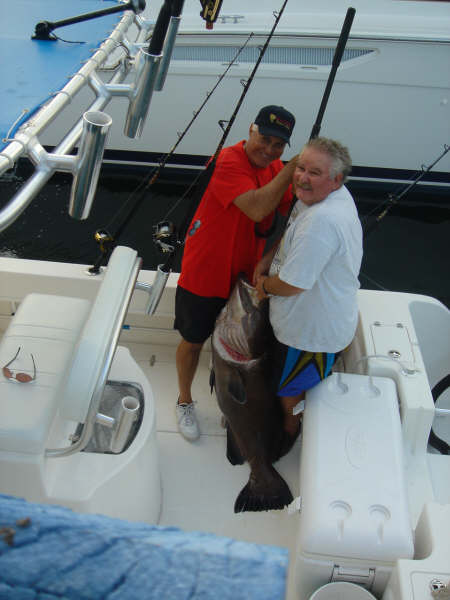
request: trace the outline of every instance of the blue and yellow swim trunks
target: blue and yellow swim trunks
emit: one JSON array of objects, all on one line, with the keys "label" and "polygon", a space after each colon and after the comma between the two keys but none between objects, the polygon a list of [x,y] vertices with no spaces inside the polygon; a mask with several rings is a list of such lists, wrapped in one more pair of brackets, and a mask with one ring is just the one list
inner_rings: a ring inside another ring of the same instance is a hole
[{"label": "blue and yellow swim trunks", "polygon": [[333,366],[338,358],[340,353],[313,352],[301,350],[285,345],[277,340],[276,347],[274,365],[276,392],[278,396],[296,396],[313,387],[330,375]]}]

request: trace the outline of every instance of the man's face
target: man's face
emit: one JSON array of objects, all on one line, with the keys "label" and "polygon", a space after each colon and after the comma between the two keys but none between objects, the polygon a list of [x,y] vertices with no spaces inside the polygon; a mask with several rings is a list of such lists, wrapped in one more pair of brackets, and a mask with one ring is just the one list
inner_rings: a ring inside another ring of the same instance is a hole
[{"label": "man's face", "polygon": [[333,191],[337,190],[342,184],[343,175],[340,174],[333,178],[330,174],[332,165],[332,159],[328,154],[314,148],[305,148],[300,154],[293,177],[293,187],[296,197],[309,206],[322,201]]},{"label": "man's face", "polygon": [[266,168],[274,160],[280,158],[284,150],[286,144],[281,138],[272,136],[266,136],[261,134],[251,126],[248,139],[245,145],[245,151],[251,164],[255,167],[262,168]]}]

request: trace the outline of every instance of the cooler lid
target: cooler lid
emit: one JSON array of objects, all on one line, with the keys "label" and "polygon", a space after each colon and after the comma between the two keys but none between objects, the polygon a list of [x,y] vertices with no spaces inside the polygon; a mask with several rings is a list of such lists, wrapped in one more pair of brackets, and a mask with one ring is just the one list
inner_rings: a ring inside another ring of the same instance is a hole
[{"label": "cooler lid", "polygon": [[304,417],[300,480],[302,503],[299,538],[301,551],[309,555],[341,557],[388,562],[413,557],[413,544],[406,492],[402,452],[401,427],[395,383],[391,379],[350,374],[332,374],[329,378],[308,392]]}]

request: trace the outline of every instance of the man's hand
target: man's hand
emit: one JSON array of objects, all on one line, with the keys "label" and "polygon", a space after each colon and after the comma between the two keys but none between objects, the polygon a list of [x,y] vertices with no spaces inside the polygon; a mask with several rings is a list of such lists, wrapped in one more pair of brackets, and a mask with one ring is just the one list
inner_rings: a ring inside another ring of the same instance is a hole
[{"label": "man's hand", "polygon": [[261,275],[267,275],[269,271],[273,258],[275,255],[278,245],[276,242],[271,250],[266,253],[257,264],[254,271],[253,276],[252,283],[255,287],[258,279]]},{"label": "man's hand", "polygon": [[255,285],[257,292],[257,296],[259,300],[272,296],[280,296],[287,297],[296,295],[304,291],[304,289],[293,286],[280,279],[278,275],[267,276],[265,275],[260,275],[257,280]]},{"label": "man's hand", "polygon": [[257,264],[254,271],[253,276],[252,283],[255,287],[257,284],[258,279],[263,275],[267,275],[268,272],[270,267],[271,262],[271,258],[270,260],[268,260],[265,255]]},{"label": "man's hand", "polygon": [[[259,301],[264,300],[262,299],[269,297],[266,293],[263,288],[264,281],[268,278],[266,275],[259,275],[257,279],[254,285],[255,285],[257,292],[257,297]],[[255,271],[256,273],[256,268]]]}]

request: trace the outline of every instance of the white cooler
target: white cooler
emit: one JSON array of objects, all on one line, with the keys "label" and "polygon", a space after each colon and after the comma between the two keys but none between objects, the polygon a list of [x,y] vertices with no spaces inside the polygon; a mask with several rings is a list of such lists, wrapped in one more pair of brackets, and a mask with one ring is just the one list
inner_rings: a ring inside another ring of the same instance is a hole
[{"label": "white cooler", "polygon": [[395,383],[391,379],[342,373],[334,374],[308,392],[303,422],[303,433],[300,475],[300,516],[295,573],[299,600],[306,600],[319,588],[328,582],[345,581],[359,584],[380,598],[397,558],[413,558],[413,538],[409,515],[403,466],[401,428]]}]

